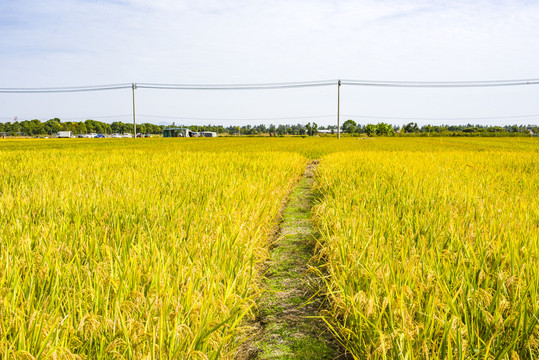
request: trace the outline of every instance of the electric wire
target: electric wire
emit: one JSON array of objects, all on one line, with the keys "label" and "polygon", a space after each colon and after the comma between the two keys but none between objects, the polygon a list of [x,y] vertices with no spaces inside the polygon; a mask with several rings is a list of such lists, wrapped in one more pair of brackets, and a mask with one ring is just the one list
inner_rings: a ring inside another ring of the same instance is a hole
[{"label": "electric wire", "polygon": [[[122,89],[138,89],[191,90],[265,90],[343,85],[362,86],[395,87],[424,88],[450,88],[514,86],[539,85],[539,79],[533,78],[531,79],[501,80],[473,81],[389,81],[367,80],[322,80],[293,82],[226,84],[170,84],[148,83],[126,83],[102,85],[61,87],[27,88],[0,88],[0,93],[66,93],[79,92],[102,91]],[[539,115],[521,115],[478,117],[401,117],[383,116],[351,115],[341,114],[341,116],[368,119],[449,121],[466,120],[506,119],[539,117]],[[137,115],[142,117],[171,118],[180,120],[219,121],[259,121],[286,120],[333,117],[336,115],[323,115],[287,117],[249,118],[217,118],[183,117],[148,115]],[[118,115],[94,117],[93,119],[123,117],[132,116],[128,115]],[[64,118],[68,120],[85,119],[81,117],[77,118]],[[11,118],[1,118],[6,120]]]},{"label": "electric wire", "polygon": [[[429,121],[444,121],[477,120],[515,119],[535,118],[539,118],[539,114],[519,115],[495,116],[467,117],[406,117],[365,115],[341,114],[341,117],[365,119],[390,120]],[[263,118],[250,117],[246,118],[242,117],[227,118],[199,117],[197,116],[191,117],[183,115],[179,116],[159,115],[137,114],[137,117],[149,118],[183,120],[204,121],[265,121],[315,119],[330,118],[334,118],[336,114],[322,115],[298,116],[276,117],[261,117]],[[111,115],[87,117],[62,117],[62,120],[93,120],[100,119],[123,118],[130,118],[133,114],[126,114],[122,115]],[[2,117],[0,120],[11,120],[14,118]]]},{"label": "electric wire", "polygon": [[180,117],[170,116],[148,115],[138,114],[137,117],[156,118],[161,118],[183,120],[188,120],[211,121],[260,121],[283,120],[294,120],[316,118],[333,118],[336,116],[335,114],[329,115],[299,116],[293,117],[278,117],[256,118],[212,118],[190,117],[186,117],[184,116]]},{"label": "electric wire", "polygon": [[321,80],[319,81],[287,82],[279,83],[261,83],[239,84],[167,84],[145,83],[136,83],[137,88],[156,89],[190,90],[261,90],[310,87],[331,86],[335,85],[338,80]]},{"label": "electric wire", "polygon": [[85,92],[113,90],[131,88],[133,84],[111,84],[109,85],[81,86],[63,87],[32,88],[0,88],[0,93],[62,93]]},{"label": "electric wire", "polygon": [[92,120],[97,119],[118,118],[121,118],[132,117],[132,114],[126,114],[124,115],[115,115],[105,116],[87,117],[76,117],[62,118],[65,120],[73,120],[88,119]]},{"label": "electric wire", "polygon": [[355,80],[351,79],[339,80],[322,80],[290,82],[268,83],[211,84],[174,84],[152,83],[126,83],[90,86],[53,87],[39,88],[0,88],[0,93],[57,93],[80,92],[114,90],[131,88],[175,90],[258,90],[281,89],[343,85],[360,86],[395,87],[436,88],[492,87],[513,86],[539,85],[539,79],[535,78],[528,79],[498,80],[476,81],[395,81],[373,80]]},{"label": "electric wire", "polygon": [[[495,116],[471,117],[406,117],[384,116],[355,115],[351,114],[341,114],[342,117],[358,118],[365,119],[399,120],[417,120],[419,121],[424,120],[439,121],[472,120],[484,120],[507,119],[530,118],[539,118],[539,114],[521,115]],[[334,118],[337,114],[325,115],[297,116],[293,117],[278,117],[256,118],[215,118],[197,117],[175,116],[154,115],[140,114],[139,117],[154,118],[161,118],[183,120],[215,121],[259,121],[282,120],[289,120],[319,118]]]},{"label": "electric wire", "polygon": [[520,115],[498,116],[469,117],[405,117],[383,116],[354,115],[344,114],[340,116],[368,119],[396,120],[422,120],[441,121],[464,120],[487,120],[506,119],[529,118],[539,118],[539,114],[527,115]]},{"label": "electric wire", "polygon": [[[111,115],[105,116],[85,117],[61,117],[61,120],[67,121],[72,120],[89,120],[102,119],[117,118],[121,118],[132,117],[132,114],[127,114],[123,115]],[[0,120],[13,120],[13,117],[9,118],[0,118]],[[36,119],[38,120],[40,119],[34,118],[32,120]]]},{"label": "electric wire", "polygon": [[456,81],[452,82],[448,81],[434,81],[430,82],[412,81],[380,81],[358,80],[341,80],[341,84],[345,85],[360,86],[387,87],[392,87],[399,88],[397,87],[418,88],[462,88],[485,87],[523,86],[528,85],[539,85],[539,79],[523,79],[519,80],[502,80],[480,81]]}]

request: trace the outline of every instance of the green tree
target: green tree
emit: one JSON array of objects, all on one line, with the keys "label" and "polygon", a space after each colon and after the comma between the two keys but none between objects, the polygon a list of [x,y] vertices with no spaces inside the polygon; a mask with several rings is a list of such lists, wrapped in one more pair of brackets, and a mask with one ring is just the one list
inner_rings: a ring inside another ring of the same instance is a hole
[{"label": "green tree", "polygon": [[367,124],[365,127],[365,132],[366,132],[368,136],[374,136],[376,134],[377,130],[377,129],[376,125],[372,124]]},{"label": "green tree", "polygon": [[51,135],[63,130],[63,127],[59,118],[55,118],[49,120],[45,122],[44,126],[46,133]]},{"label": "green tree", "polygon": [[306,125],[306,129],[309,136],[313,136],[317,134],[318,132],[318,126],[317,124],[313,122],[313,124],[309,123]]},{"label": "green tree", "polygon": [[95,126],[95,121],[90,119],[89,119],[84,122],[86,126],[87,131],[88,133],[92,133],[96,131]]},{"label": "green tree", "polygon": [[11,128],[11,132],[15,134],[21,132],[22,128],[19,122],[15,121],[12,125]]},{"label": "green tree", "polygon": [[78,130],[79,134],[84,134],[88,133],[88,132],[85,122],[79,122],[78,125]]},{"label": "green tree", "polygon": [[377,124],[376,129],[376,133],[377,135],[388,136],[393,136],[395,133],[393,128],[390,124],[382,123],[384,122]]},{"label": "green tree", "polygon": [[346,133],[350,133],[351,134],[356,132],[357,126],[356,122],[350,119],[348,120],[346,120],[341,127],[341,130]]},{"label": "green tree", "polygon": [[274,137],[276,134],[276,126],[274,124],[270,124],[269,128],[268,129],[270,136],[272,136],[272,133]]},{"label": "green tree", "polygon": [[412,122],[403,126],[403,129],[405,133],[410,133],[419,132],[419,128],[417,124],[418,123],[412,123]]}]

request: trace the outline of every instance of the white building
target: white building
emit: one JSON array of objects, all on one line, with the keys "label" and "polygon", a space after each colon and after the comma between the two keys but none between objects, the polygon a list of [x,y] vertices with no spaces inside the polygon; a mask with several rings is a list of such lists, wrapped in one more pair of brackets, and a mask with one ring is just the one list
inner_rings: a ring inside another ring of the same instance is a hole
[{"label": "white building", "polygon": [[202,132],[200,132],[200,136],[203,137],[217,137],[217,133],[216,132],[204,131]]}]

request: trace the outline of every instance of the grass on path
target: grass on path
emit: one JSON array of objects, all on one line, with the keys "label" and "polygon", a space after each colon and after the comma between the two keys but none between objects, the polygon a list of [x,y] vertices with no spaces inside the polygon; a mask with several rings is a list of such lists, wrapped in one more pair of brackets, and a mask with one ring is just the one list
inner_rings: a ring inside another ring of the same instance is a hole
[{"label": "grass on path", "polygon": [[311,190],[314,164],[310,164],[306,169],[306,173],[295,188],[283,213],[283,218],[278,236],[272,251],[265,282],[266,290],[259,307],[259,317],[260,333],[250,345],[250,350],[241,358],[250,359],[281,359],[285,360],[306,359],[316,360],[337,358],[341,353],[324,323],[318,316],[322,300],[317,294],[323,285],[323,281],[310,268],[313,255],[316,241],[313,226],[310,219],[313,196]]}]

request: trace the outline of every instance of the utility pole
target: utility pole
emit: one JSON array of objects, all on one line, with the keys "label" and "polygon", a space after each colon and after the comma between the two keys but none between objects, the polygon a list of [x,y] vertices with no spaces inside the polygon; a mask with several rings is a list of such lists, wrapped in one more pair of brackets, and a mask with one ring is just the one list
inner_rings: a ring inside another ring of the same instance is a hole
[{"label": "utility pole", "polygon": [[338,130],[337,128],[338,139],[340,139],[340,96],[341,80],[338,80],[338,97],[337,116],[337,122]]},{"label": "utility pole", "polygon": [[135,103],[135,94],[136,84],[134,83],[132,83],[132,92],[133,110],[133,116],[134,134],[134,139],[136,139],[137,131],[136,126],[136,122]]}]

